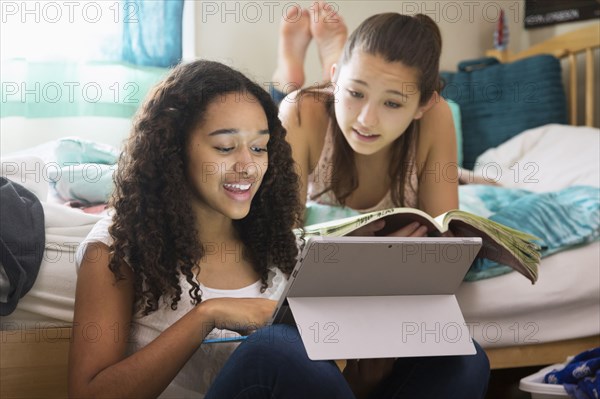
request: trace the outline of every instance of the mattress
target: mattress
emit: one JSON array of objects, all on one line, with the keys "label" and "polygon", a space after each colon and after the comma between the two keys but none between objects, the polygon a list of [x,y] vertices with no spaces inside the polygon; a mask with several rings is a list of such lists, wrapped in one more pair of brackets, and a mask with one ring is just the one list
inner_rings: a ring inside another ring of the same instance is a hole
[{"label": "mattress", "polygon": [[515,272],[485,280],[474,282],[464,282],[456,295],[472,336],[484,347],[505,347],[550,342],[596,335],[600,335],[600,242],[596,241],[585,246],[558,253],[543,259],[539,269],[539,279],[534,286],[526,278]]},{"label": "mattress", "polygon": [[[586,246],[559,253],[543,259],[541,263],[539,279],[535,285],[516,272],[477,282],[463,282],[457,294],[457,298],[472,336],[484,347],[499,347],[541,343],[600,334],[600,242],[595,242]],[[74,255],[76,246],[85,236],[93,224],[88,223],[80,227],[80,238],[73,236],[61,241],[67,245],[58,245],[54,241],[47,248],[38,278],[31,290],[20,302],[14,313],[0,319],[0,330],[33,329],[70,326],[72,321],[76,278]],[[444,329],[440,327],[439,334],[444,335]]]}]

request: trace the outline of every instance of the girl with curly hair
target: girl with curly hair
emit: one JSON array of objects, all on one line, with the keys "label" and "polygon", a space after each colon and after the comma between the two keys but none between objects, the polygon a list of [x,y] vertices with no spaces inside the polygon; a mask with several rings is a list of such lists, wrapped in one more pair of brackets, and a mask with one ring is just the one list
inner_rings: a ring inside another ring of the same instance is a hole
[{"label": "girl with curly hair", "polygon": [[[176,67],[154,90],[140,110],[116,172],[112,215],[98,223],[78,249],[77,262],[79,268],[69,369],[69,389],[71,397],[204,397],[208,398],[245,397],[278,397],[347,398],[353,395],[335,363],[309,361],[296,329],[286,326],[261,327],[270,319],[297,257],[297,244],[292,229],[299,219],[298,180],[284,129],[277,116],[278,111],[267,92],[238,72],[217,62],[198,61]],[[256,330],[245,343],[202,343],[208,339],[236,336]]]}]

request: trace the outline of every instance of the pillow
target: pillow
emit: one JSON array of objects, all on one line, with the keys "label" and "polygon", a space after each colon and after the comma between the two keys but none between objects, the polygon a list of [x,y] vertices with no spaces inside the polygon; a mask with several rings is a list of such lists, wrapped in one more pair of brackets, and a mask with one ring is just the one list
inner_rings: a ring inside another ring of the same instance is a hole
[{"label": "pillow", "polygon": [[455,129],[457,146],[457,162],[460,168],[463,163],[462,138],[462,134],[461,119],[460,109],[459,105],[455,102],[451,100],[447,99],[448,104],[452,113],[453,120]]},{"label": "pillow", "polygon": [[107,202],[114,188],[113,175],[119,155],[119,150],[109,145],[103,144],[74,137],[58,140],[55,149],[55,155],[56,163],[62,168],[54,168],[55,175],[51,175],[52,182],[58,196],[65,201],[75,200],[88,204],[99,204]]},{"label": "pillow", "polygon": [[59,198],[64,201],[77,201],[86,205],[107,203],[114,189],[113,176],[116,166],[97,163],[82,163],[60,169],[59,174],[54,183],[54,189]]},{"label": "pillow", "polygon": [[116,148],[109,145],[96,142],[75,137],[69,137],[58,140],[55,150],[55,161],[62,166],[75,163],[94,163],[111,165],[117,163],[119,157],[120,151]]},{"label": "pillow", "polygon": [[487,58],[459,63],[457,73],[441,73],[446,85],[441,93],[444,98],[454,100],[460,107],[462,124],[464,167],[473,169],[476,158],[487,149],[495,147],[519,133],[525,130],[551,123],[567,124],[566,101],[562,80],[560,60],[550,55],[540,55],[501,65],[495,58]]},{"label": "pillow", "polygon": [[[113,175],[120,151],[112,146],[76,137],[67,137],[18,152],[2,158],[1,167],[1,176],[20,184],[35,194],[41,202],[52,201],[79,201],[87,205],[106,203],[114,190]],[[49,187],[53,189],[49,193]]]},{"label": "pillow", "polygon": [[600,186],[600,130],[596,128],[550,124],[523,132],[497,147],[489,149],[478,157],[475,166],[475,174],[496,182],[503,186],[524,189],[529,191],[538,192],[554,191],[578,185]]}]

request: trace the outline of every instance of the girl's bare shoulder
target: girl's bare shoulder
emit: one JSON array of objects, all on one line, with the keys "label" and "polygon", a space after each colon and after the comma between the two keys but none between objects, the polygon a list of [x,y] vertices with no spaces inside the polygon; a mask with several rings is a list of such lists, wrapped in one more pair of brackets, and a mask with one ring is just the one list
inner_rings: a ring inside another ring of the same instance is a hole
[{"label": "girl's bare shoulder", "polygon": [[314,91],[300,91],[292,92],[284,98],[280,105],[280,117],[286,129],[298,130],[313,135],[319,136],[319,133],[325,133],[330,121],[330,117],[328,109],[328,104],[331,100],[331,95],[326,91]]},{"label": "girl's bare shoulder", "polygon": [[442,97],[436,94],[433,105],[430,109],[426,111],[420,121],[419,127],[418,148],[418,156],[421,160],[425,160],[432,149],[437,146],[443,146],[456,145],[455,131],[453,122],[452,113],[448,104]]},{"label": "girl's bare shoulder", "polygon": [[330,115],[328,109],[328,104],[332,97],[322,92],[316,92],[312,91],[294,92],[287,96],[280,105],[280,118],[287,131],[287,140],[292,147],[292,152],[296,163],[300,171],[306,171],[302,175],[306,186],[307,176],[312,172],[320,157],[330,123]]}]

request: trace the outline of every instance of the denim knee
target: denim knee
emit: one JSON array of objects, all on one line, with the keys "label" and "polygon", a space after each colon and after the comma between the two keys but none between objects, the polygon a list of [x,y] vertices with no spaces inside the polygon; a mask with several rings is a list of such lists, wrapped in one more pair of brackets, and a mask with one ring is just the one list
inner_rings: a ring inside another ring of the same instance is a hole
[{"label": "denim knee", "polygon": [[261,351],[266,350],[270,353],[275,353],[282,349],[288,352],[305,352],[303,344],[298,329],[288,325],[279,324],[261,328],[257,330],[246,339],[237,350],[244,350]]},{"label": "denim knee", "polygon": [[392,374],[372,394],[371,398],[412,398],[435,399],[439,398],[452,399],[483,399],[487,390],[489,375],[489,362],[485,353],[475,341],[476,354],[460,356],[439,356],[397,359]]},{"label": "denim knee", "polygon": [[270,83],[268,89],[269,92],[274,102],[278,105],[282,102],[286,95],[285,93],[277,89],[273,84],[274,83]]},{"label": "denim knee", "polygon": [[490,367],[489,360],[485,352],[477,342],[473,341],[475,347],[477,351],[476,355],[468,356],[461,356],[461,362],[462,364],[459,370],[460,375],[458,377],[459,380],[464,382],[464,387],[469,390],[465,392],[465,398],[483,398],[486,394],[490,373]]},{"label": "denim knee", "polygon": [[344,399],[354,397],[342,374],[333,361],[312,361],[308,357],[297,328],[285,325],[275,325],[259,329],[248,337],[234,352],[217,377],[207,397],[265,398],[280,397],[295,399],[305,398],[326,399]]}]

